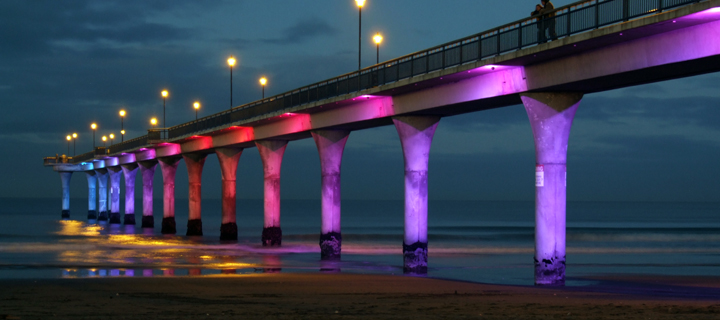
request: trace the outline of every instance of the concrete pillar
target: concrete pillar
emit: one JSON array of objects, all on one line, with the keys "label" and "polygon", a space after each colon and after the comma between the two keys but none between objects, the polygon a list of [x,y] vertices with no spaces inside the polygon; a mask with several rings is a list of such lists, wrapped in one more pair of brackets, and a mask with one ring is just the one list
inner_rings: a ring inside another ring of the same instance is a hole
[{"label": "concrete pillar", "polygon": [[440,118],[433,116],[403,116],[392,118],[399,135],[403,151],[405,172],[405,218],[403,252],[405,273],[422,274],[427,273],[427,258],[428,248],[427,227],[428,211],[427,207],[428,199],[428,166],[431,143]]},{"label": "concrete pillar", "polygon": [[189,217],[186,236],[199,236],[203,235],[202,229],[201,212],[201,183],[202,171],[207,154],[186,154],[182,156],[185,161],[188,172],[189,184]]},{"label": "concrete pillar", "polygon": [[153,182],[155,170],[158,163],[157,159],[156,160],[146,161],[139,162],[140,166],[139,168],[142,176],[143,194],[143,205],[142,224],[142,228],[154,228],[153,205]]},{"label": "concrete pillar", "polygon": [[110,176],[110,205],[109,224],[119,224],[121,223],[119,210],[120,192],[121,167],[117,166],[113,167],[108,167],[108,172]]},{"label": "concrete pillar", "polygon": [[135,182],[137,174],[138,164],[136,163],[122,164],[121,166],[125,180],[125,197],[124,220],[124,225],[136,225],[135,212],[135,198],[134,194],[135,188]]},{"label": "concrete pillar", "polygon": [[237,240],[236,207],[236,176],[238,164],[242,152],[242,148],[219,148],[215,150],[220,164],[222,179],[222,219],[220,240]]},{"label": "concrete pillar", "polygon": [[88,214],[87,219],[97,219],[97,192],[96,188],[97,184],[97,179],[95,171],[85,171],[88,183]]},{"label": "concrete pillar", "polygon": [[566,166],[568,139],[575,113],[583,94],[579,93],[522,93],[521,98],[528,114],[534,137],[536,153],[536,171],[535,250],[535,285],[565,285],[566,241]]},{"label": "concrete pillar", "polygon": [[59,172],[61,178],[62,188],[62,206],[61,219],[70,219],[70,183],[72,172]]},{"label": "concrete pillar", "polygon": [[264,226],[261,239],[263,246],[280,246],[282,239],[282,231],[280,225],[280,177],[282,160],[288,141],[270,140],[256,141],[256,145],[258,149],[263,163],[264,177]]},{"label": "concrete pillar", "polygon": [[169,157],[167,158],[158,158],[163,178],[163,217],[161,234],[176,234],[175,209],[175,181],[176,173],[180,157]]},{"label": "concrete pillar", "polygon": [[99,210],[98,221],[108,221],[108,203],[107,198],[108,192],[107,188],[108,178],[108,170],[104,168],[94,170],[97,176],[98,186]]},{"label": "concrete pillar", "polygon": [[322,204],[321,233],[319,242],[321,249],[321,259],[339,259],[341,254],[341,246],[342,242],[341,229],[341,164],[344,148],[350,133],[349,131],[331,130],[318,130],[311,133],[318,149],[321,165],[321,190]]}]

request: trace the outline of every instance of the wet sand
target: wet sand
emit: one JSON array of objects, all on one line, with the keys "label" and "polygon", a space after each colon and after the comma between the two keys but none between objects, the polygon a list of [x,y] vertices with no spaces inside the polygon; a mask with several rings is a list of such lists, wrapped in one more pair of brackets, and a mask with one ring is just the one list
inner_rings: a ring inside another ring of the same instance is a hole
[{"label": "wet sand", "polygon": [[36,280],[0,280],[0,319],[230,319],[467,319],[720,319],[720,277],[610,277],[596,278],[597,284],[583,287],[545,288],[526,286],[505,286],[400,276],[310,273],[306,274],[288,274],[279,273],[190,277],[48,279]]}]

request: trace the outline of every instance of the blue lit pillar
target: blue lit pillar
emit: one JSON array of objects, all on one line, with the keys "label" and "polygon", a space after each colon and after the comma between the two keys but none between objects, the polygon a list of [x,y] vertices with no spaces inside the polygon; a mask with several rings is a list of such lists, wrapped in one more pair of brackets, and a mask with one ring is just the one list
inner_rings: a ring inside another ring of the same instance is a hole
[{"label": "blue lit pillar", "polygon": [[62,188],[62,208],[61,219],[70,219],[70,183],[72,172],[59,172],[61,178]]}]

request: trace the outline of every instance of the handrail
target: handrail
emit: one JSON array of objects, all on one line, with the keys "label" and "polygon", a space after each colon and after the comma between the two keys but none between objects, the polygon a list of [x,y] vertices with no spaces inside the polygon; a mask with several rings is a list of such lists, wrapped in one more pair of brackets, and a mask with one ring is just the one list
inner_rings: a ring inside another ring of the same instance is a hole
[{"label": "handrail", "polygon": [[555,38],[565,37],[606,26],[624,22],[639,17],[654,14],[669,9],[706,0],[583,0],[560,7],[541,16],[532,16],[512,22],[456,40],[448,42],[332,78],[317,82],[260,100],[251,102],[189,122],[168,128],[149,130],[148,135],[130,140],[119,149],[113,149],[113,153],[132,149],[130,141],[145,139],[147,144],[156,143],[206,131],[217,127],[282,111],[305,104],[364,90],[422,74],[481,60],[542,43],[544,39],[545,30],[549,27],[554,28],[557,34]]}]

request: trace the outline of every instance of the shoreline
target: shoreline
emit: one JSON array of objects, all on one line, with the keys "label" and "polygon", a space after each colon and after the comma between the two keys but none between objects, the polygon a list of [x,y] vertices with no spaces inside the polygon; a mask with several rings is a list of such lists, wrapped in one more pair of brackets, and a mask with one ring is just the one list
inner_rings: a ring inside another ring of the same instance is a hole
[{"label": "shoreline", "polygon": [[276,273],[258,274],[163,277],[40,279],[0,279],[0,319],[42,319],[50,317],[58,319],[113,319],[126,317],[149,319],[213,319],[241,317],[245,319],[278,318],[316,319],[320,318],[425,319],[450,318],[514,319],[555,318],[582,319],[674,319],[678,318],[713,319],[720,317],[720,277],[632,276],[628,275],[593,277],[600,284],[586,287],[541,287],[486,284],[420,277],[331,273]]}]

